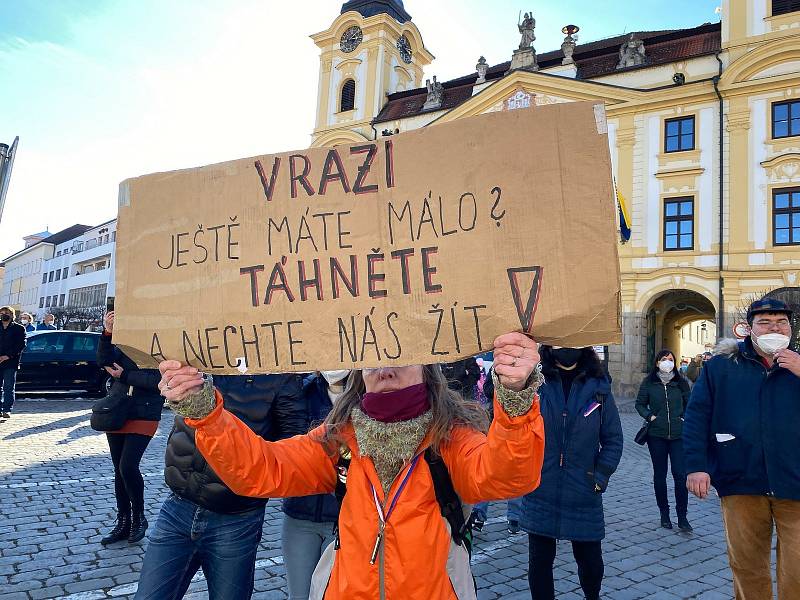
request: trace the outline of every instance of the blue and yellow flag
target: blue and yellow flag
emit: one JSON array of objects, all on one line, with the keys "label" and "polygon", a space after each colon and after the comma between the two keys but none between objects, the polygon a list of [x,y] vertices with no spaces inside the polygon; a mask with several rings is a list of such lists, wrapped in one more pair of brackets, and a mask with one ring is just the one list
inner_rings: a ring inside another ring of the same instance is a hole
[{"label": "blue and yellow flag", "polygon": [[627,202],[620,192],[615,182],[614,181],[615,192],[618,208],[620,237],[623,244],[629,241],[631,234],[631,220],[630,211]]}]

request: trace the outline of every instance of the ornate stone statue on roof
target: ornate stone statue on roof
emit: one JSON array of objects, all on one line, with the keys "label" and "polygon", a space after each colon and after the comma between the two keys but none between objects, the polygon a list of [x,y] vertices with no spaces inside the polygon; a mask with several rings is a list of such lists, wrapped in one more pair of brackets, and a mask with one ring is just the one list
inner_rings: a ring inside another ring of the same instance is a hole
[{"label": "ornate stone statue on roof", "polygon": [[577,33],[580,29],[578,26],[570,24],[563,27],[562,29],[562,33],[567,34],[561,46],[564,57],[562,61],[562,65],[569,65],[574,64],[573,54],[577,43]]},{"label": "ornate stone statue on roof", "polygon": [[526,12],[521,23],[518,21],[518,29],[521,36],[521,40],[518,48],[513,51],[510,67],[506,74],[520,69],[532,71],[537,71],[538,67],[535,49],[531,46],[535,38],[534,31],[536,22],[531,13]]},{"label": "ornate stone statue on roof", "polygon": [[478,74],[478,77],[475,84],[480,84],[486,82],[486,76],[489,66],[484,56],[481,56],[476,66],[476,70]]},{"label": "ornate stone statue on roof", "polygon": [[443,99],[443,86],[437,79],[434,74],[433,81],[426,79],[427,95],[426,101],[423,106],[423,110],[437,109],[441,107]]},{"label": "ornate stone statue on roof", "polygon": [[534,31],[536,22],[531,13],[526,12],[521,23],[518,24],[518,30],[522,37],[520,42],[519,49],[526,49],[530,47],[535,39]]},{"label": "ornate stone statue on roof", "polygon": [[640,39],[634,39],[634,34],[631,34],[630,39],[622,44],[619,53],[619,62],[616,68],[620,69],[628,67],[643,65],[646,61],[644,42]]}]

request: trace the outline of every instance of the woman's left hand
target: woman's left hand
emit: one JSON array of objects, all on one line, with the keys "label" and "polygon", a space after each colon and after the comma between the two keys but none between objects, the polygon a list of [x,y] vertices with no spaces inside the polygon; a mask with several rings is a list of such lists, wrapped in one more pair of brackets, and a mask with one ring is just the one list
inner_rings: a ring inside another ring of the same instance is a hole
[{"label": "woman's left hand", "polygon": [[162,395],[171,403],[177,404],[182,400],[191,395],[198,392],[204,384],[203,375],[198,369],[190,366],[184,366],[180,362],[172,360],[159,362],[159,368],[162,378],[158,386]]},{"label": "woman's left hand", "polygon": [[540,361],[538,349],[538,343],[522,333],[513,332],[497,337],[494,342],[494,360],[493,367],[501,384],[507,389],[518,392],[523,390],[527,381]]}]

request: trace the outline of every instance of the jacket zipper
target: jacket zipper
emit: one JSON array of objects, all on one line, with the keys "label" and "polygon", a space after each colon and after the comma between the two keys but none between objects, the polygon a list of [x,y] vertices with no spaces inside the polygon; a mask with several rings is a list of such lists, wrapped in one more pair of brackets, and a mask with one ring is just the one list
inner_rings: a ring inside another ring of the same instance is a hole
[{"label": "jacket zipper", "polygon": [[[379,546],[378,551],[379,584],[379,600],[385,600],[385,573],[384,550],[387,543],[386,538],[385,527],[384,530],[383,539]],[[392,481],[388,489],[390,492],[394,484],[404,469],[401,468]],[[382,508],[385,509],[389,498],[387,491]],[[388,528],[388,523],[384,526]]]},{"label": "jacket zipper", "polygon": [[671,439],[671,425],[670,408],[668,394],[667,386],[665,383],[664,387],[665,399],[667,413],[668,425],[668,439]]},{"label": "jacket zipper", "polygon": [[[567,436],[566,427],[568,412],[568,398],[565,398],[565,403],[562,412],[562,434],[559,465],[560,468],[557,486],[557,497],[561,497],[561,492],[564,474],[566,445],[566,438]],[[560,511],[559,511],[556,518],[556,536],[560,535],[561,517]]]},{"label": "jacket zipper", "polygon": [[[763,433],[764,427],[761,406],[759,401],[759,423],[762,442],[762,455],[764,462],[765,470],[767,474],[767,478],[769,481],[769,470],[765,446],[763,442]],[[772,372],[772,370],[765,367],[765,365],[761,362],[742,354],[744,358],[757,364],[765,371],[765,380],[768,379]],[[770,485],[766,496],[773,497],[774,493],[772,490]]]},{"label": "jacket zipper", "polygon": [[384,566],[385,566],[384,559],[384,551],[386,543],[384,536],[384,540],[379,549],[379,596],[380,600],[385,600],[385,589]]},{"label": "jacket zipper", "polygon": [[563,468],[565,460],[566,430],[566,423],[568,412],[566,408],[562,411],[562,438],[560,452],[560,457],[559,466]]}]

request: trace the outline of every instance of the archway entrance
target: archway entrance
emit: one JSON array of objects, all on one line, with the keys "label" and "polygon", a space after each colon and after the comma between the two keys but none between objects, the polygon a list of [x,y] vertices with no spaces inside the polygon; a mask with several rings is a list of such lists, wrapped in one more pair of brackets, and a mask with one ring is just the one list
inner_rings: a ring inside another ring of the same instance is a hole
[{"label": "archway entrance", "polygon": [[694,356],[700,347],[704,349],[706,344],[714,344],[717,336],[715,323],[716,311],[711,301],[699,293],[689,290],[669,290],[653,300],[646,314],[646,355],[643,364],[643,371],[647,372],[654,363],[656,353],[663,348],[670,349],[676,356],[677,361],[682,356]]}]

